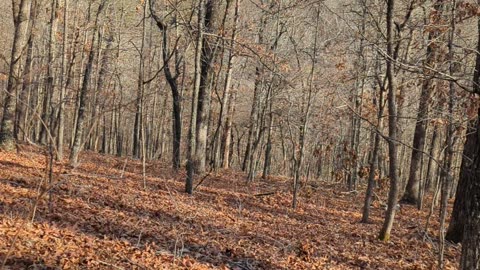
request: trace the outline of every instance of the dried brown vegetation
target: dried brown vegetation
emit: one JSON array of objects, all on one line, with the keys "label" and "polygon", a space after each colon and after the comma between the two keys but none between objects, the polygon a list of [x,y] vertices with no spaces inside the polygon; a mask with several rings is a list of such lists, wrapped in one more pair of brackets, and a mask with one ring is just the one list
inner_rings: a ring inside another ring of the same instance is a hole
[{"label": "dried brown vegetation", "polygon": [[[32,224],[32,209],[40,192],[46,188],[46,159],[42,150],[28,146],[15,153],[0,152],[0,261],[8,269],[129,269],[433,269],[436,264],[435,248],[438,230],[437,213],[434,215],[429,237],[425,238],[423,230],[428,210],[418,211],[412,206],[406,206],[399,212],[390,243],[377,240],[384,210],[377,201],[372,205],[371,224],[360,224],[363,192],[357,194],[344,192],[338,186],[325,183],[314,188],[306,187],[301,190],[297,210],[291,210],[291,180],[278,177],[246,184],[246,175],[232,171],[225,171],[208,176],[193,196],[183,193],[184,175],[173,173],[167,164],[151,162],[147,168],[147,190],[143,189],[141,161],[117,158],[86,152],[81,155],[82,164],[73,170],[59,162],[54,165],[50,212],[48,191],[38,201],[38,208]],[[445,255],[446,269],[456,269],[460,251],[458,246],[447,245]]]}]

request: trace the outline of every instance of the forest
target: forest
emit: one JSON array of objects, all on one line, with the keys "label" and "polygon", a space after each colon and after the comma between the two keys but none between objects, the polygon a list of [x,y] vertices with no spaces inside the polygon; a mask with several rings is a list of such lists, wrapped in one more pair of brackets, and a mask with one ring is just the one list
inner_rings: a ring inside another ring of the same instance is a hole
[{"label": "forest", "polygon": [[39,0],[4,0],[0,6],[0,171],[0,269],[225,269],[237,270],[270,269],[480,269],[480,0]]}]

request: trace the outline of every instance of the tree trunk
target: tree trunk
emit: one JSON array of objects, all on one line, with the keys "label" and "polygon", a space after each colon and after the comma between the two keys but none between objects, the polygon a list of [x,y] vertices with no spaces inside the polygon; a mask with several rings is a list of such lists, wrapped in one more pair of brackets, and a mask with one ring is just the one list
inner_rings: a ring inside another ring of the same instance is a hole
[{"label": "tree trunk", "polygon": [[[429,104],[431,93],[434,87],[434,83],[433,76],[435,75],[431,69],[435,69],[437,58],[438,39],[441,34],[441,30],[432,30],[429,34],[427,52],[427,56],[424,73],[425,79],[423,80],[419,103],[417,118],[413,139],[411,159],[409,175],[407,186],[401,202],[412,204],[418,204],[420,184],[420,165],[424,149],[428,114]],[[435,14],[432,18],[431,24],[435,27],[439,27],[443,10],[444,0],[437,0],[434,5]]]},{"label": "tree trunk", "polygon": [[[465,202],[464,206],[466,219],[462,242],[461,269],[467,270],[480,269],[480,117],[480,109],[477,110],[477,121],[475,127],[475,132],[467,137],[465,144],[464,149],[470,149],[472,155],[472,159],[464,158],[461,169],[460,174],[461,181],[465,181],[466,190],[465,194],[461,194],[457,193],[457,196],[465,196]],[[473,89],[478,98],[480,94],[480,54],[477,54],[475,68],[473,76]],[[480,51],[480,18],[477,17],[477,51]],[[480,0],[476,2],[480,5]]]},{"label": "tree trunk", "polygon": [[19,84],[15,81],[17,76],[16,71],[17,73],[21,65],[20,59],[25,41],[25,30],[24,28],[28,19],[26,14],[27,4],[28,1],[24,0],[19,0],[15,1],[12,1],[13,7],[14,34],[10,60],[10,64],[8,76],[6,93],[4,103],[3,113],[0,128],[0,148],[9,151],[14,150],[15,146],[14,130],[15,108],[15,101],[16,89]]},{"label": "tree trunk", "polygon": [[[467,136],[464,148],[464,156],[460,173],[460,179],[459,188],[457,192],[452,220],[449,229],[449,235],[454,241],[461,237],[462,245],[461,269],[467,270],[476,269],[480,269],[480,176],[480,127],[478,119],[473,129]],[[480,56],[477,56],[477,69],[480,65]],[[475,82],[479,83],[478,76],[478,68],[476,72],[476,78]],[[480,109],[478,114],[480,117]],[[464,187],[463,191],[460,187]]]},{"label": "tree trunk", "polygon": [[372,153],[370,159],[369,170],[368,183],[365,198],[361,222],[366,223],[370,222],[369,221],[370,207],[373,195],[373,190],[375,186],[375,177],[377,168],[376,163],[378,156],[380,145],[380,140],[381,140],[379,132],[381,132],[382,124],[383,111],[384,107],[383,102],[383,94],[384,90],[380,86],[380,95],[377,106],[378,110],[377,117],[377,126],[374,132],[375,133],[374,137],[373,148]]},{"label": "tree trunk", "polygon": [[197,35],[195,55],[195,66],[194,87],[192,95],[191,116],[190,126],[189,131],[189,142],[187,156],[187,175],[185,187],[185,192],[189,194],[193,194],[193,189],[194,175],[198,162],[199,156],[196,150],[197,119],[198,98],[201,82],[202,56],[202,47],[204,20],[204,10],[205,0],[199,0],[198,7],[198,22],[197,27],[198,31]]},{"label": "tree trunk", "polygon": [[77,114],[76,131],[74,137],[72,148],[69,159],[70,165],[74,167],[77,166],[78,161],[78,157],[82,147],[82,139],[84,130],[85,114],[90,78],[93,67],[93,62],[94,58],[93,47],[95,43],[96,37],[96,31],[100,14],[102,11],[105,4],[105,0],[100,3],[97,11],[91,39],[90,43],[92,47],[88,51],[88,58],[87,63],[84,70],[84,75],[81,90],[80,88],[79,104]]},{"label": "tree trunk", "polygon": [[56,0],[52,0],[50,8],[51,10],[50,14],[50,18],[48,30],[49,40],[47,51],[47,61],[48,63],[46,77],[45,76],[46,81],[44,91],[42,112],[41,117],[42,123],[40,131],[40,142],[45,144],[50,138],[52,130],[51,127],[52,121],[51,123],[50,118],[52,111],[52,100],[55,89],[54,76],[54,63],[55,42],[56,24],[56,13],[57,5]]},{"label": "tree trunk", "polygon": [[37,16],[37,0],[32,0],[30,6],[29,22],[26,31],[26,36],[28,36],[26,54],[27,52],[25,64],[22,75],[22,87],[20,92],[19,97],[16,103],[16,111],[14,132],[16,140],[25,140],[27,137],[26,130],[27,128],[25,124],[26,122],[26,111],[29,105],[27,97],[31,88],[32,76],[31,72],[33,63],[33,41],[35,36],[32,30],[33,30]]},{"label": "tree trunk", "polygon": [[233,118],[235,107],[236,96],[236,92],[231,92],[229,101],[225,130],[223,134],[223,156],[222,160],[223,162],[222,166],[224,169],[228,169],[230,165],[231,161],[231,151],[232,131],[232,126]]},{"label": "tree trunk", "polygon": [[393,61],[391,57],[393,56],[393,21],[395,0],[387,0],[387,43],[386,76],[388,80],[388,108],[389,116],[388,114],[389,134],[388,142],[389,156],[389,166],[390,188],[387,209],[384,222],[379,236],[380,240],[388,242],[390,238],[390,233],[393,226],[399,190],[398,185],[398,174],[397,170],[398,160],[397,162],[398,154],[397,131],[397,119],[396,96],[395,80],[393,72]]},{"label": "tree trunk", "polygon": [[[198,156],[198,164],[196,164],[197,173],[202,174],[206,171],[206,156],[208,137],[208,121],[210,110],[212,83],[214,75],[214,64],[219,43],[218,38],[214,36],[204,35],[203,34],[202,47],[201,74],[197,108],[196,141],[196,152]],[[219,12],[220,1],[206,0],[205,9],[204,27],[207,34],[217,34],[220,20]]]}]

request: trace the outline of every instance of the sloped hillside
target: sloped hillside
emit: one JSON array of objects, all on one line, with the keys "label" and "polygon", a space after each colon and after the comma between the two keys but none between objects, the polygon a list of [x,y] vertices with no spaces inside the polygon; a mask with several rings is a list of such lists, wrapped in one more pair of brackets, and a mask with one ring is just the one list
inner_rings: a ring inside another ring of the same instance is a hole
[{"label": "sloped hillside", "polygon": [[[163,164],[154,162],[147,165],[145,190],[141,162],[86,152],[81,157],[81,165],[73,170],[60,163],[54,163],[52,182],[48,191],[48,160],[42,150],[29,146],[23,146],[18,153],[0,152],[0,262],[8,269],[431,269],[436,267],[436,253],[437,211],[433,214],[430,234],[425,239],[423,231],[428,210],[419,213],[412,207],[403,207],[397,217],[391,242],[384,243],[376,239],[382,219],[383,209],[375,202],[372,214],[372,224],[359,224],[363,195],[361,191],[358,195],[346,193],[334,185],[320,183],[318,188],[305,188],[302,192],[298,210],[291,211],[290,181],[284,177],[246,184],[244,174],[228,171],[206,177],[192,197],[183,193],[184,172],[176,174]],[[448,245],[446,251],[446,269],[457,268],[460,247]]]}]

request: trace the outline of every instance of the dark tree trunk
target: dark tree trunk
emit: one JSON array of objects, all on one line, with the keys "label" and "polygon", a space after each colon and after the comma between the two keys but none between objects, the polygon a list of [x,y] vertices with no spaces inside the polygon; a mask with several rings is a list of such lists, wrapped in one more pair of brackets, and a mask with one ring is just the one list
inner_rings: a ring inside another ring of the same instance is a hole
[{"label": "dark tree trunk", "polygon": [[[410,168],[408,181],[406,189],[401,202],[412,204],[418,204],[420,184],[420,164],[422,159],[425,142],[428,112],[430,98],[433,87],[433,77],[434,73],[429,69],[425,69],[425,78],[423,82],[419,101],[419,105],[413,141]],[[429,68],[435,68],[437,60],[438,40],[441,34],[439,30],[429,32],[429,45],[427,48],[427,57],[425,65]],[[437,13],[433,18],[431,24],[436,25],[440,23],[444,0],[437,0],[433,7]]]},{"label": "dark tree trunk", "polygon": [[[200,175],[206,171],[206,156],[208,137],[208,121],[210,110],[212,83],[214,76],[214,71],[213,67],[216,57],[219,41],[217,37],[204,34],[202,42],[202,48],[201,71],[200,84],[197,108],[196,141],[196,151],[199,159],[195,169]],[[217,34],[218,28],[221,21],[220,12],[220,1],[206,0],[205,9],[204,27],[207,34]]]},{"label": "dark tree trunk", "polygon": [[470,122],[467,129],[466,139],[464,147],[463,156],[459,179],[452,214],[446,237],[447,240],[457,243],[461,242],[463,237],[466,218],[466,197],[463,195],[467,193],[468,181],[466,171],[468,167],[470,167],[473,160],[478,150],[479,146],[477,142],[477,133],[476,129],[478,125],[478,120],[476,119]]},{"label": "dark tree trunk", "polygon": [[[464,205],[466,221],[464,228],[462,243],[461,269],[467,270],[480,269],[480,124],[480,119],[477,117],[480,116],[480,108],[477,113],[476,131],[468,137],[464,147],[466,149],[471,148],[472,159],[464,159],[461,169],[461,181],[465,181],[466,190],[465,194],[457,193],[457,196],[465,196],[465,203]],[[476,54],[476,63],[473,78],[473,89],[478,98],[480,94],[480,54]],[[477,18],[477,51],[480,51],[480,18]],[[480,0],[476,2],[480,5]]]},{"label": "dark tree trunk", "polygon": [[[469,134],[465,143],[465,148],[470,152],[464,158],[461,169],[459,186],[463,186],[463,190],[457,189],[457,198],[462,198],[455,201],[454,212],[456,212],[452,218],[449,230],[450,237],[456,237],[455,241],[462,235],[462,245],[461,268],[467,270],[476,269],[480,269],[480,127],[477,120],[474,132]],[[466,221],[463,226],[462,221]],[[477,65],[479,61],[477,56]]]},{"label": "dark tree trunk", "polygon": [[69,160],[71,166],[76,166],[78,162],[78,157],[82,147],[82,141],[84,129],[85,115],[86,105],[89,85],[91,73],[92,73],[94,56],[93,47],[95,43],[96,38],[96,29],[98,25],[99,16],[102,11],[106,1],[102,1],[99,6],[96,14],[94,27],[91,39],[91,43],[92,47],[88,52],[88,59],[87,63],[85,67],[83,80],[81,89],[80,90],[79,104],[77,113],[77,117],[76,130],[70,155]]}]

